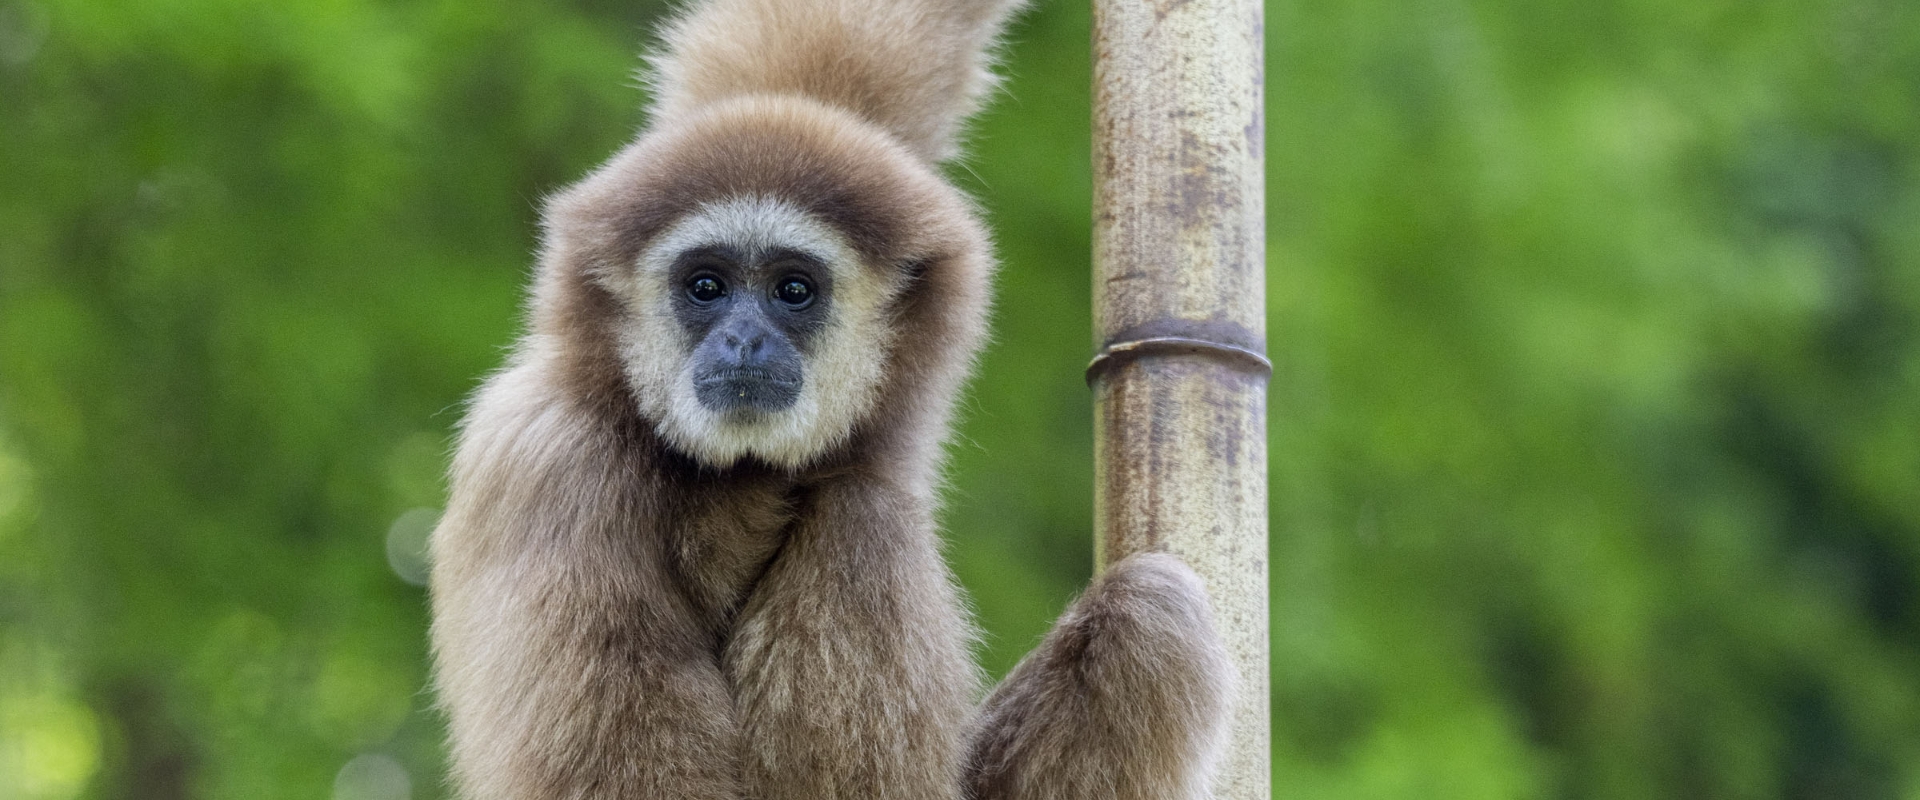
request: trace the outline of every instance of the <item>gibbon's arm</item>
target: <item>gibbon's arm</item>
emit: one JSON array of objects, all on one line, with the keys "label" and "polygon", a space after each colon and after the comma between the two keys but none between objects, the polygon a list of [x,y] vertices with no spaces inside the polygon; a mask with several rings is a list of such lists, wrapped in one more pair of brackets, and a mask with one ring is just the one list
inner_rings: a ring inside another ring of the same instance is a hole
[{"label": "gibbon's arm", "polygon": [[959,128],[995,84],[992,49],[1006,18],[1025,0],[704,0],[663,29],[664,55],[652,58],[656,122],[670,122],[703,105],[734,96],[749,94],[800,94],[853,112],[893,133],[923,160],[936,163],[956,155]]},{"label": "gibbon's arm", "polygon": [[1199,800],[1208,797],[1207,781],[1223,741],[1234,669],[1213,628],[1204,588],[1191,570],[1172,555],[1148,553],[1131,556],[1109,569],[1062,616],[1040,646],[1027,656],[984,703],[973,737],[966,778],[970,800]]},{"label": "gibbon's arm", "polygon": [[736,686],[739,719],[747,745],[743,774],[750,795],[758,800],[823,800],[831,797],[870,800],[953,800],[959,796],[960,749],[979,681],[968,650],[973,630],[961,611],[958,594],[937,549],[926,498],[917,498],[877,476],[848,477],[821,484],[812,492],[789,541],[750,597],[726,654],[726,669]]},{"label": "gibbon's arm", "polygon": [[468,800],[655,800],[744,800],[738,777],[738,737],[728,690],[709,634],[699,631],[684,599],[672,593],[658,553],[632,546],[647,525],[630,502],[635,476],[620,473],[610,452],[619,432],[602,430],[552,391],[553,380],[534,364],[523,363],[489,380],[469,413],[454,466],[450,508],[433,536],[433,632],[439,693],[449,713],[455,782]]}]

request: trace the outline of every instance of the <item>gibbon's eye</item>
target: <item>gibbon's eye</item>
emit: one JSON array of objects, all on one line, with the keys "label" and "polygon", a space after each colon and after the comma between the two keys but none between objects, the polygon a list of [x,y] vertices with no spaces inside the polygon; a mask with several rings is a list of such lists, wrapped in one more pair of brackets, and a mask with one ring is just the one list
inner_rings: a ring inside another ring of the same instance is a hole
[{"label": "gibbon's eye", "polygon": [[814,293],[812,285],[804,279],[797,277],[789,277],[781,282],[776,288],[775,295],[780,301],[794,308],[802,308],[811,303],[814,297]]},{"label": "gibbon's eye", "polygon": [[694,301],[702,303],[710,303],[725,295],[725,287],[718,278],[710,275],[702,275],[694,278],[687,283],[687,293]]}]

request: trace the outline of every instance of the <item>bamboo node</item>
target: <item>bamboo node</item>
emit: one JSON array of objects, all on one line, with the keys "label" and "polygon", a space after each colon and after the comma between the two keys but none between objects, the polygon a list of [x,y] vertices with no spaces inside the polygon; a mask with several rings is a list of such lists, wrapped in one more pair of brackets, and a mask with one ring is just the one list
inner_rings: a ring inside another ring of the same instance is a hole
[{"label": "bamboo node", "polygon": [[1263,377],[1271,377],[1273,365],[1264,354],[1243,346],[1194,337],[1169,335],[1149,337],[1109,343],[1094,356],[1086,370],[1086,380],[1090,387],[1100,376],[1122,364],[1148,356],[1159,355],[1197,355],[1241,370],[1255,373]]}]

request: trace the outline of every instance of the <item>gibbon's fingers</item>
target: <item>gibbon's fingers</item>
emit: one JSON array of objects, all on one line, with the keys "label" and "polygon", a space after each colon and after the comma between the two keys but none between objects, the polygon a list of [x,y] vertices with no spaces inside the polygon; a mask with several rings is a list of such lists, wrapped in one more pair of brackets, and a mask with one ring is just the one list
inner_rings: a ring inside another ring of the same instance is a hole
[{"label": "gibbon's fingers", "polygon": [[1025,658],[985,702],[975,729],[966,780],[971,800],[1199,800],[1208,796],[1207,781],[1220,750],[1234,671],[1213,626],[1203,585],[1187,566],[1169,554],[1149,553],[1132,556],[1115,565],[1066,611],[1039,647]]}]

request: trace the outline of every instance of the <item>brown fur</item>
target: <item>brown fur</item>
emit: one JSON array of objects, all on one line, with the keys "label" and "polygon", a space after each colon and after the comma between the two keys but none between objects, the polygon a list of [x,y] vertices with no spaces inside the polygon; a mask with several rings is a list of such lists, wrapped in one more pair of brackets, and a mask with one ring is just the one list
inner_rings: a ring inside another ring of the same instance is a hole
[{"label": "brown fur", "polygon": [[[1087,777],[1057,785],[1094,788],[1117,754],[1141,755],[1125,786],[1193,785],[1206,766],[1195,744],[1213,730],[1206,693],[1220,673],[1198,584],[1168,560],[1116,568],[989,705],[980,776],[962,774],[978,679],[967,650],[973,633],[934,534],[936,467],[953,400],[983,337],[993,259],[971,205],[933,169],[986,82],[983,54],[1009,9],[1008,2],[713,0],[671,27],[661,65],[663,104],[650,130],[593,174],[550,202],[527,336],[472,401],[454,462],[449,510],[433,537],[433,632],[439,692],[450,719],[454,782],[473,800],[959,798],[966,784],[992,789],[981,798],[1049,796],[1000,790],[1028,757]],[[813,450],[789,463],[703,461],[663,440],[628,358],[685,359],[669,345],[623,351],[621,335],[650,312],[616,289],[650,242],[709,202],[766,196],[795,205],[845,239],[873,286],[899,286],[890,297],[882,384],[847,432],[821,432]],[[1058,695],[1082,666],[1096,670],[1102,700],[1069,708]],[[1073,742],[1061,732],[1089,720],[1104,725],[1101,742]],[[1094,657],[1077,666],[1059,643],[1069,632]]]},{"label": "brown fur", "polygon": [[1044,642],[1015,669],[984,704],[974,734],[967,782],[974,800],[1043,800],[1047,798],[1105,798],[1111,800],[1189,800],[1206,797],[1207,768],[1218,756],[1230,692],[1231,662],[1213,630],[1203,588],[1192,571],[1171,555],[1151,553],[1133,556],[1112,567],[1062,616]]},{"label": "brown fur", "polygon": [[998,82],[992,72],[992,45],[1007,14],[1025,0],[921,0],[917,2],[874,2],[870,0],[800,0],[792,3],[763,0],[706,0],[669,25],[662,36],[669,48],[654,60],[657,120],[674,120],[718,99],[750,92],[808,96],[851,111],[892,132],[909,150],[930,161],[944,160],[957,153],[958,128]]}]

